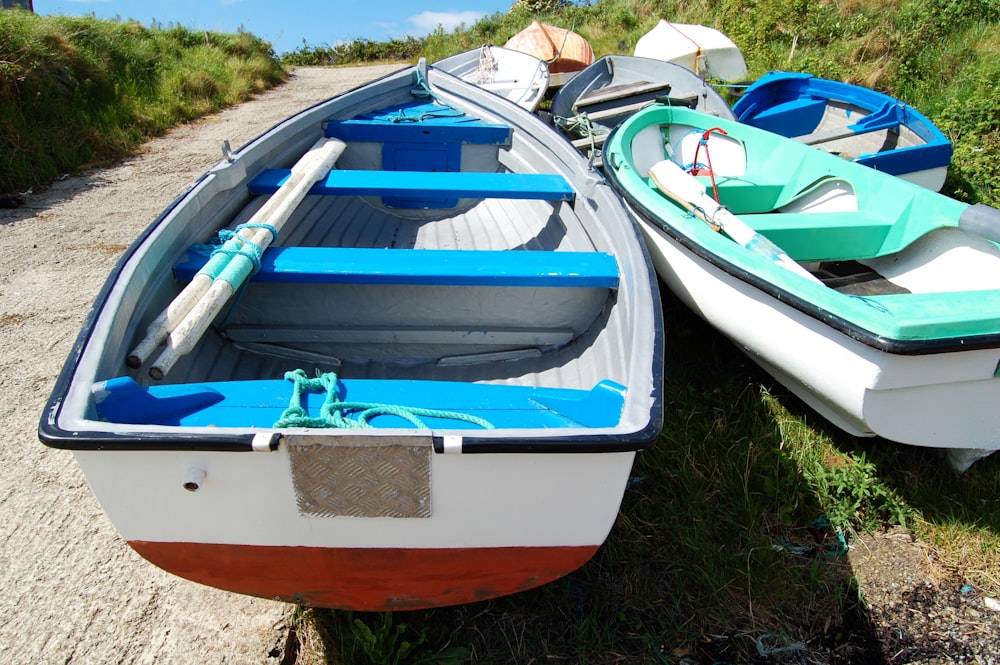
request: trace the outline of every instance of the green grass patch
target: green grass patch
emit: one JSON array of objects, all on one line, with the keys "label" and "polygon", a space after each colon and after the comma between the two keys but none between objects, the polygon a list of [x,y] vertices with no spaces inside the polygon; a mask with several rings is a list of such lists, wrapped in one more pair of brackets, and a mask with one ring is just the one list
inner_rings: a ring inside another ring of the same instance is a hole
[{"label": "green grass patch", "polygon": [[172,126],[241,101],[283,80],[286,74],[267,43],[247,33],[231,35],[188,30],[180,26],[147,28],[135,22],[98,20],[92,17],[43,17],[24,11],[0,11],[0,195],[45,185],[65,173],[117,160],[133,151],[138,145]]}]

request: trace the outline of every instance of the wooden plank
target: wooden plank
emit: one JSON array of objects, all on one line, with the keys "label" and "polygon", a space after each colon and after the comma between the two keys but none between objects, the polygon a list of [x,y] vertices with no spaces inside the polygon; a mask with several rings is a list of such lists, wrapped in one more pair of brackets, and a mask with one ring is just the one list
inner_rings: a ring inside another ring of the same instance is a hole
[{"label": "wooden plank", "polygon": [[587,112],[587,117],[591,120],[599,122],[609,118],[615,118],[633,114],[644,108],[652,105],[655,100],[646,100],[630,104],[626,104],[598,111]]},{"label": "wooden plank", "polygon": [[[312,195],[404,196],[425,195],[431,192],[450,194],[458,197],[481,198],[529,199],[555,201],[570,201],[574,199],[574,191],[565,178],[558,174],[405,171],[351,170],[333,170],[308,192]],[[268,169],[253,179],[248,186],[251,195],[273,194],[292,173],[287,169]]]},{"label": "wooden plank", "polygon": [[814,145],[889,129],[898,129],[899,121],[891,120],[883,122],[878,122],[867,125],[855,124],[812,133],[795,137],[796,141],[809,145]]},{"label": "wooden plank", "polygon": [[[593,288],[617,288],[619,277],[615,258],[607,253],[585,252],[384,249],[378,248],[279,247],[265,250],[260,268],[251,281],[303,283],[403,284],[446,286],[584,287]],[[183,261],[174,267],[175,278],[188,282],[206,262],[213,246],[200,245],[191,248]]]},{"label": "wooden plank", "polygon": [[607,133],[595,135],[592,140],[590,137],[585,137],[573,140],[572,145],[581,151],[590,148],[592,144],[596,147],[601,147],[605,142],[608,135]]},{"label": "wooden plank", "polygon": [[640,81],[601,88],[579,97],[573,106],[574,110],[586,110],[586,107],[617,100],[626,99],[637,95],[662,92],[668,93],[671,87],[669,82],[656,82]]}]

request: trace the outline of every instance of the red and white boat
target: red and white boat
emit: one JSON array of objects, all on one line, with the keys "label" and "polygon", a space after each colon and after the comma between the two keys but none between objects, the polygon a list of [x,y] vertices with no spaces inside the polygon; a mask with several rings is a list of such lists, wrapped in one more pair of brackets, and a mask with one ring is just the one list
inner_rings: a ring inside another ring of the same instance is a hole
[{"label": "red and white boat", "polygon": [[[656,279],[637,229],[610,188],[554,129],[526,110],[498,101],[492,93],[421,62],[291,117],[213,168],[147,228],[116,266],[85,324],[41,419],[39,436],[46,445],[73,450],[89,484],[121,536],[146,559],[175,575],[226,590],[318,606],[363,610],[399,610],[465,603],[530,589],[569,573],[591,559],[616,519],[636,451],[650,445],[660,432],[663,339]],[[207,280],[207,290],[189,305],[187,294]],[[222,230],[219,245],[206,246]]]}]

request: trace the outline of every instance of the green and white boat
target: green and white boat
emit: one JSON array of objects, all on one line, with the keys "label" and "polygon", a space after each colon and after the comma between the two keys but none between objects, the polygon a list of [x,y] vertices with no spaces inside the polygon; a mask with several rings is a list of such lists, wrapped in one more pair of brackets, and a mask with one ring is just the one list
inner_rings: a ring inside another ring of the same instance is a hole
[{"label": "green and white boat", "polygon": [[1000,211],[984,205],[968,205],[897,178],[846,161],[772,133],[688,109],[657,104],[635,114],[616,129],[604,147],[605,172],[639,222],[661,279],[693,310],[740,346],[750,357],[831,422],[856,436],[876,436],[907,444],[945,449],[959,471],[1000,447],[1000,287]]}]

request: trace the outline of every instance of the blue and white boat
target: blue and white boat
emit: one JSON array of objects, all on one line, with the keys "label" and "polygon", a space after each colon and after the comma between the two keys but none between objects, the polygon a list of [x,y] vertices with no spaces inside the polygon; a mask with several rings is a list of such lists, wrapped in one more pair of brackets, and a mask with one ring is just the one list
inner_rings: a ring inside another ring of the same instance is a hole
[{"label": "blue and white boat", "polygon": [[661,431],[663,340],[656,278],[637,228],[610,187],[555,130],[524,109],[422,62],[292,116],[211,169],[145,230],[110,275],[57,382],[40,424],[39,437],[49,446],[73,450],[87,480],[120,534],[140,555],[174,574],[222,589],[311,605],[368,610],[408,609],[465,603],[524,590],[567,574],[591,559],[615,521],[636,452],[651,444]]},{"label": "blue and white boat", "polygon": [[785,136],[936,191],[943,186],[952,154],[952,143],[929,119],[911,106],[891,96],[860,86],[818,78],[810,74],[772,71],[753,83],[733,106],[733,111],[740,122]]}]

